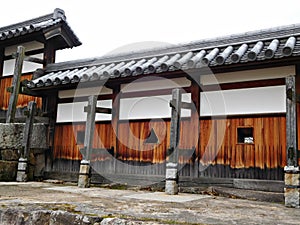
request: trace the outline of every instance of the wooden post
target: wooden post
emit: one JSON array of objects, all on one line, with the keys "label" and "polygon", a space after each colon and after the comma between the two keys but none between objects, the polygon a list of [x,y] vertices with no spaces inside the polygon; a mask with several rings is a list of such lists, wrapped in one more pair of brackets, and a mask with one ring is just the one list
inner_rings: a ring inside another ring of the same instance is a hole
[{"label": "wooden post", "polygon": [[4,58],[5,54],[4,56],[5,53],[4,48],[0,48],[0,77],[4,76],[3,75],[4,70],[3,72],[4,65]]},{"label": "wooden post", "polygon": [[287,166],[294,166],[294,167],[298,166],[298,154],[297,133],[297,125],[296,104],[296,93],[295,80],[295,76],[290,76],[286,78],[286,132],[287,162]]},{"label": "wooden post", "polygon": [[17,176],[16,180],[20,182],[24,182],[28,180],[28,163],[30,147],[30,143],[32,131],[33,124],[34,120],[34,116],[36,112],[36,104],[34,101],[30,101],[28,105],[28,111],[26,111],[26,116],[27,116],[25,125],[24,130],[22,148],[21,155],[19,159],[18,166]]},{"label": "wooden post", "polygon": [[198,84],[195,80],[191,79],[191,98],[193,106],[191,109],[191,127],[194,127],[195,131],[193,129],[194,135],[197,135],[195,142],[195,151],[194,153],[196,157],[194,159],[194,164],[191,173],[192,176],[197,177],[199,176],[199,163],[200,155],[197,154],[201,151],[199,151],[200,141],[200,88]]},{"label": "wooden post", "polygon": [[180,123],[181,105],[181,101],[182,93],[180,89],[174,89],[172,92],[172,99],[170,105],[172,108],[171,118],[170,139],[170,151],[168,157],[166,168],[166,174],[165,193],[167,194],[174,195],[178,194],[178,146],[180,134]]},{"label": "wooden post", "polygon": [[85,107],[85,112],[87,112],[86,126],[85,129],[84,150],[83,159],[81,162],[79,176],[78,183],[78,187],[85,188],[89,187],[90,185],[90,177],[91,173],[90,162],[90,155],[92,148],[94,134],[95,126],[95,119],[97,100],[97,96],[95,95],[93,96],[89,96],[88,101],[88,105],[89,106]]},{"label": "wooden post", "polygon": [[23,63],[25,55],[25,48],[22,46],[18,46],[17,52],[17,56],[14,69],[14,72],[12,85],[13,89],[10,97],[8,109],[6,117],[6,123],[13,123],[15,119],[16,108],[18,97],[20,86],[20,80],[22,71]]},{"label": "wooden post", "polygon": [[284,169],[285,173],[285,186],[284,190],[285,194],[285,205],[288,207],[300,207],[300,172],[298,164],[298,155],[297,132],[297,122],[296,99],[296,85],[295,76],[290,76],[286,78],[286,137],[287,165]]},{"label": "wooden post", "polygon": [[112,107],[112,118],[111,122],[114,133],[113,136],[113,146],[115,151],[114,152],[113,164],[114,174],[116,171],[117,164],[117,160],[118,154],[117,156],[118,146],[118,126],[119,116],[120,98],[120,85],[117,86],[113,88]]}]

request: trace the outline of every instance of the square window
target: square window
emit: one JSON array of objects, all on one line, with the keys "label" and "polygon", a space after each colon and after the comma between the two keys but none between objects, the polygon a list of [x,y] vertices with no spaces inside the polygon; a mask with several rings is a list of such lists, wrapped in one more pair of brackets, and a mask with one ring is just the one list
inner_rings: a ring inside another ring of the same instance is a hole
[{"label": "square window", "polygon": [[84,144],[85,132],[86,131],[77,131],[76,141],[77,145],[83,145]]},{"label": "square window", "polygon": [[252,144],[254,143],[253,132],[253,127],[241,127],[237,128],[237,139],[239,144]]}]

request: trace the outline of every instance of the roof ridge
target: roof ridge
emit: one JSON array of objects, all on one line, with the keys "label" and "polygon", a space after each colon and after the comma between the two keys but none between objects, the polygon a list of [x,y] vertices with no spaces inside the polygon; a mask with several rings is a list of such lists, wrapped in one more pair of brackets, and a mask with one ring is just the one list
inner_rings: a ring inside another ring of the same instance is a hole
[{"label": "roof ridge", "polygon": [[200,39],[200,40],[189,42],[175,44],[171,44],[160,47],[156,47],[151,49],[144,49],[140,50],[103,55],[104,56],[74,60],[66,61],[47,65],[46,71],[53,71],[62,69],[62,67],[65,69],[72,68],[73,64],[77,67],[91,66],[95,65],[102,64],[124,60],[126,57],[126,61],[134,59],[138,59],[142,57],[149,58],[162,55],[167,54],[183,53],[187,51],[196,51],[200,49],[205,49],[213,47],[224,47],[229,45],[238,45],[242,43],[252,43],[256,41],[263,40],[267,40],[277,38],[281,38],[296,34],[300,34],[300,24],[294,24],[263,29],[250,31],[242,33],[228,35],[211,38]]},{"label": "roof ridge", "polygon": [[66,20],[66,16],[65,15],[64,10],[60,9],[61,8],[56,8],[53,13],[48,14],[31,19],[17,23],[12,24],[2,27],[0,27],[0,33],[10,30],[20,27],[26,26],[27,24],[40,23],[44,21],[51,20],[61,19]]}]

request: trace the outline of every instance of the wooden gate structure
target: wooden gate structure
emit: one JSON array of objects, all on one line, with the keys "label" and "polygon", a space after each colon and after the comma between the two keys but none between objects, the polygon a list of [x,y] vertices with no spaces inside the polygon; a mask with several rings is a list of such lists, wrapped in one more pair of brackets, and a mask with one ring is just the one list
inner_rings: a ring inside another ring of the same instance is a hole
[{"label": "wooden gate structure", "polygon": [[[134,114],[124,113],[124,111],[146,97],[153,102],[157,97],[167,102],[171,99],[172,89],[181,88],[184,92],[183,96],[196,106],[189,116],[183,116],[180,122],[179,149],[188,152],[195,150],[190,158],[179,152],[178,163],[184,165],[178,175],[188,179],[194,184],[216,182],[226,185],[235,185],[235,180],[244,179],[267,180],[282,190],[285,180],[287,193],[298,194],[299,184],[292,182],[299,173],[299,113],[300,107],[298,95],[300,88],[300,25],[294,25],[268,29],[178,45],[170,47],[146,50],[140,52],[119,54],[96,58],[55,63],[55,50],[75,47],[82,44],[67,23],[63,10],[57,8],[54,13],[9,26],[0,28],[0,63],[2,96],[0,103],[2,118],[8,109],[8,100],[10,95],[5,89],[11,85],[12,77],[6,76],[3,69],[6,62],[13,59],[12,52],[18,45],[27,45],[25,56],[42,54],[38,63],[44,63],[34,72],[24,74],[21,89],[22,95],[17,103],[17,111],[27,106],[29,101],[36,100],[38,110],[48,123],[49,135],[49,148],[46,154],[45,178],[54,178],[77,181],[81,161],[84,159],[80,151],[85,145],[84,138],[86,127],[86,117],[71,118],[70,107],[79,107],[78,112],[82,112],[87,103],[92,90],[103,87],[103,91],[97,96],[97,102],[108,102],[113,111],[111,117],[96,119],[95,132],[90,134],[91,163],[96,171],[101,171],[102,177],[96,172],[92,172],[91,182],[97,183],[104,182],[106,174],[116,175],[122,178],[127,177],[129,182],[136,180],[144,182],[143,178],[151,179],[157,177],[165,179],[166,171],[166,157],[171,146],[170,139],[171,121],[169,109],[165,110],[162,105],[146,104]],[[220,110],[220,101],[214,97],[218,94],[222,94],[225,110]],[[75,97],[77,91],[81,94]]]}]

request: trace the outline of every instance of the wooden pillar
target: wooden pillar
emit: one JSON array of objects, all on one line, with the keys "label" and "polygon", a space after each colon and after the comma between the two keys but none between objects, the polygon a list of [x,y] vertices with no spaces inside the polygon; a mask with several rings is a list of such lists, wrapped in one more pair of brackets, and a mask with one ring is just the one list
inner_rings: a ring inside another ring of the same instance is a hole
[{"label": "wooden pillar", "polygon": [[113,132],[114,132],[112,136],[113,138],[114,158],[114,174],[116,171],[117,162],[118,152],[118,127],[120,102],[120,85],[118,85],[113,87],[112,107],[112,118],[111,122],[113,130]]},{"label": "wooden pillar", "polygon": [[14,71],[12,86],[12,92],[9,101],[9,103],[6,118],[6,123],[13,123],[15,119],[16,108],[18,97],[20,86],[20,80],[22,71],[23,63],[25,55],[25,48],[22,46],[18,46],[17,51],[17,56],[15,64]]},{"label": "wooden pillar", "polygon": [[4,71],[4,62],[5,52],[5,48],[1,47],[0,50],[0,77],[2,77],[4,72],[3,69]]},{"label": "wooden pillar", "polygon": [[53,157],[55,130],[56,120],[57,116],[58,98],[58,92],[52,92],[47,94],[47,96],[43,98],[43,103],[42,108],[43,114],[49,118],[48,135],[48,140],[49,148],[45,153],[45,154],[46,168],[45,166],[46,171],[51,171],[53,162]]},{"label": "wooden pillar", "polygon": [[97,95],[92,95],[94,96],[89,96],[88,101],[88,106],[84,108],[87,113],[86,125],[85,129],[84,150],[83,158],[80,165],[80,169],[78,181],[78,187],[85,188],[89,187],[90,185],[90,177],[91,173],[90,160],[90,156],[92,148],[94,134],[95,126],[95,120],[97,101]]},{"label": "wooden pillar", "polygon": [[170,149],[167,161],[166,170],[166,174],[165,193],[167,194],[174,195],[178,194],[178,156],[179,152],[178,146],[180,134],[180,123],[181,107],[181,103],[182,93],[180,89],[174,89],[172,92],[172,99],[170,105],[172,108],[171,118],[170,139]]},{"label": "wooden pillar", "polygon": [[196,140],[192,141],[195,143],[195,151],[194,153],[196,157],[193,159],[195,159],[193,167],[193,169],[191,172],[191,176],[196,177],[200,176],[199,175],[199,170],[200,148],[199,150],[200,144],[200,88],[196,81],[192,80],[191,81],[191,100],[194,107],[191,108],[191,122],[190,126],[191,126],[196,130],[193,130],[194,135],[196,139]]},{"label": "wooden pillar", "polygon": [[56,62],[55,61],[56,51],[52,43],[48,41],[48,42],[45,43],[44,50],[44,62],[43,66],[46,67],[48,64]]},{"label": "wooden pillar", "polygon": [[36,103],[32,101],[28,103],[28,107],[27,116],[24,129],[22,148],[21,155],[19,159],[18,166],[17,176],[16,180],[20,182],[24,182],[28,180],[28,163],[30,147],[30,143],[32,131],[34,120],[34,116],[36,112]]},{"label": "wooden pillar", "polygon": [[286,146],[287,164],[284,169],[285,173],[285,190],[284,188],[285,196],[285,205],[288,207],[300,207],[300,173],[298,163],[298,155],[297,132],[297,120],[296,101],[297,97],[296,90],[296,81],[295,76],[290,76],[286,78]]}]

